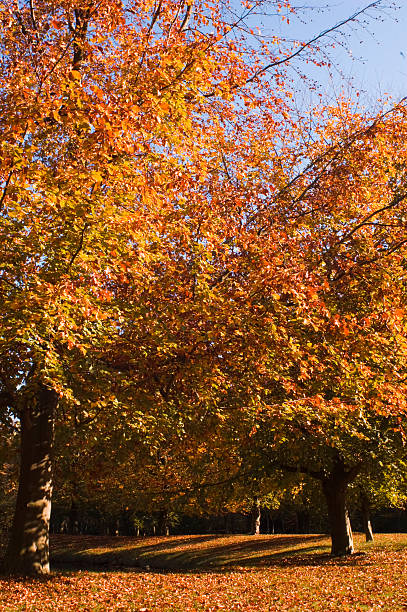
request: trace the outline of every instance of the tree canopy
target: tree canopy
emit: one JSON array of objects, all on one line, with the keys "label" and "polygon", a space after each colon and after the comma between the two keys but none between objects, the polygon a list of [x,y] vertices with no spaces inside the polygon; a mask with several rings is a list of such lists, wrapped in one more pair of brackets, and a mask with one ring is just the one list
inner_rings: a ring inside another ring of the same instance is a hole
[{"label": "tree canopy", "polygon": [[[320,37],[289,50],[277,36],[268,40],[246,30],[245,21],[253,7],[244,4],[239,19],[227,2],[140,1],[123,3],[107,0],[96,5],[71,2],[1,3],[1,159],[0,230],[1,268],[0,398],[3,421],[21,428],[21,474],[14,525],[4,567],[7,572],[42,574],[48,572],[48,529],[52,483],[53,430],[57,427],[57,447],[69,457],[70,446],[87,442],[69,437],[80,428],[106,453],[120,461],[134,443],[133,457],[145,466],[158,459],[156,477],[193,480],[200,465],[179,465],[204,447],[215,454],[259,442],[274,453],[287,443],[292,466],[300,437],[323,457],[330,454],[346,473],[375,452],[377,448],[403,448],[405,399],[404,277],[405,259],[405,103],[373,117],[356,113],[348,102],[317,109],[311,121],[294,110],[293,93],[284,65],[301,54],[316,62],[321,61],[312,46]],[[281,16],[291,9],[288,2],[268,3]],[[176,469],[161,469],[170,459],[174,453]]]}]

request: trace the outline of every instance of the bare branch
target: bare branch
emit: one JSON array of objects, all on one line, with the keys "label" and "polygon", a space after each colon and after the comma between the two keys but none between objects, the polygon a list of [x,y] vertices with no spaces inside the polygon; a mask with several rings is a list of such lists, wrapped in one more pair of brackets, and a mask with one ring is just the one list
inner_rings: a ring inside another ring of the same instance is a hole
[{"label": "bare branch", "polygon": [[[298,49],[285,57],[271,62],[257,71],[242,84],[237,84],[231,87],[231,91],[238,91],[248,84],[256,80],[263,74],[272,68],[285,64],[296,57],[302,54],[304,50],[305,50],[328,35],[340,29],[345,25],[354,21],[368,10],[376,7],[380,4],[382,0],[376,0],[353,14],[347,18],[339,22],[333,26],[324,30],[313,38],[304,43],[302,43]],[[217,94],[213,91],[204,95],[205,98],[213,97]]]},{"label": "bare branch", "polygon": [[[371,8],[378,6],[382,0],[376,0],[365,7],[359,10],[349,17],[339,22],[335,25],[321,32],[316,36],[300,46],[297,50],[286,57],[270,63],[258,71],[244,83],[245,85],[255,80],[265,72],[272,68],[288,62],[298,56],[306,49],[326,36],[336,31],[345,25],[354,21],[361,15]],[[236,89],[240,87],[236,85]]]},{"label": "bare branch", "polygon": [[154,12],[148,29],[146,41],[144,49],[139,62],[138,69],[135,79],[136,83],[140,75],[141,70],[147,53],[147,50],[152,31],[157,20],[160,14],[162,5],[162,0],[160,0]]}]

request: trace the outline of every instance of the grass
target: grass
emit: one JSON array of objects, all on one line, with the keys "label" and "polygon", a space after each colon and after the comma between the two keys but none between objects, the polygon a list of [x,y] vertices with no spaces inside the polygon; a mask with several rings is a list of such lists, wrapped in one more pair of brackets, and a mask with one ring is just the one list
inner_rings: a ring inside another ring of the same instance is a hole
[{"label": "grass", "polygon": [[141,538],[85,536],[54,536],[52,543],[54,573],[51,577],[38,580],[0,579],[0,610],[5,612],[62,610],[79,611],[203,611],[221,610],[270,611],[296,611],[300,612],[335,610],[341,611],[384,610],[391,612],[407,611],[407,534],[378,534],[373,544],[365,544],[361,535],[355,537],[358,553],[350,558],[334,559],[329,558],[329,540],[323,535],[232,536],[186,536],[151,538]]},{"label": "grass", "polygon": [[142,538],[91,536],[54,536],[52,540],[52,557],[54,564],[88,567],[147,567],[158,569],[196,569],[225,568],[237,565],[244,566],[263,565],[271,560],[299,553],[306,554],[317,552],[329,553],[329,539],[322,535],[300,535],[253,536],[235,535],[226,536],[212,535],[203,536],[185,536]]}]

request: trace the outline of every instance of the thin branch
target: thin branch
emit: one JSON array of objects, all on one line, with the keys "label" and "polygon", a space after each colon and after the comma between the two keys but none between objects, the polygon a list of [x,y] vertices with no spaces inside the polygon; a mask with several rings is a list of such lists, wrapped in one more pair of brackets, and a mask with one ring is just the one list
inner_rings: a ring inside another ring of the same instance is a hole
[{"label": "thin branch", "polygon": [[[336,31],[345,25],[354,21],[361,15],[371,8],[378,6],[381,2],[381,0],[375,0],[349,17],[339,22],[335,25],[319,33],[318,35],[304,43],[295,51],[289,55],[281,59],[271,62],[267,65],[257,71],[242,84],[237,84],[231,87],[231,91],[236,91],[241,89],[248,84],[259,78],[263,74],[272,68],[273,68],[286,63],[298,56],[306,49],[326,36]],[[205,98],[213,97],[217,94],[213,91],[204,95]],[[237,24],[233,24],[233,27]]]},{"label": "thin branch", "polygon": [[193,66],[195,62],[195,58],[194,60],[189,61],[180,71],[171,82],[160,89],[161,93],[162,92],[171,88],[178,80],[181,77],[185,74],[187,70]]},{"label": "thin branch", "polygon": [[294,466],[287,464],[282,463],[278,461],[273,462],[273,466],[285,471],[292,473],[302,473],[308,475],[320,480],[323,480],[325,476],[325,472],[322,470],[313,470],[304,465],[300,465]]},{"label": "thin branch", "polygon": [[[171,495],[188,494],[199,491],[204,488],[215,487],[227,484],[234,482],[247,475],[250,475],[250,472],[246,472],[240,468],[236,474],[228,478],[220,480],[209,482],[204,481],[196,484],[196,485],[184,488],[170,489],[166,490],[165,494]],[[163,490],[161,489],[156,490],[152,489],[148,489],[148,494],[153,495],[163,494]],[[142,489],[143,492],[146,492],[146,489]],[[134,491],[138,491],[137,489]]]},{"label": "thin branch", "polygon": [[7,194],[8,187],[9,185],[14,172],[14,168],[13,167],[10,171],[5,183],[2,194],[0,200],[0,211],[2,210],[5,198],[6,198]]},{"label": "thin branch", "polygon": [[170,25],[168,30],[166,38],[166,41],[167,43],[171,34],[172,29],[180,14],[182,8],[185,3],[185,0],[182,0]]},{"label": "thin branch", "polygon": [[[292,203],[298,203],[306,194],[311,188],[315,186],[318,182],[329,170],[332,164],[342,158],[341,154],[357,141],[360,137],[365,136],[377,127],[377,125],[389,115],[400,110],[407,101],[407,97],[403,97],[395,106],[376,117],[372,123],[365,128],[357,131],[349,137],[344,139],[340,142],[333,145],[313,160],[300,172],[279,190],[271,202],[273,204],[292,187],[294,186],[297,181],[305,176],[322,163],[323,165],[317,176],[303,190],[295,199]],[[252,223],[260,213],[266,209],[269,204],[266,204],[259,209],[247,220],[247,224]],[[304,211],[295,218],[303,217],[315,210],[314,208],[310,211]],[[266,227],[262,227],[259,231],[265,231]]]},{"label": "thin branch", "polygon": [[30,13],[31,19],[34,30],[37,32],[37,41],[38,39],[38,29],[36,21],[34,7],[33,0],[31,0],[29,1]]},{"label": "thin branch", "polygon": [[74,69],[78,70],[84,58],[84,53],[83,44],[85,40],[91,13],[90,9],[83,9],[75,8],[75,33],[74,48],[73,65]]},{"label": "thin branch", "polygon": [[224,166],[225,172],[231,184],[233,185],[233,181],[228,168],[226,158],[224,153],[221,149],[221,154],[223,166]]},{"label": "thin branch", "polygon": [[149,43],[153,28],[160,14],[162,5],[162,0],[160,0],[157,7],[154,12],[148,29],[146,40],[143,52],[140,59],[137,72],[135,79],[135,82],[137,82],[146,56]]},{"label": "thin branch", "polygon": [[16,285],[12,282],[7,279],[3,276],[0,276],[0,282],[4,282],[14,289],[17,289]]},{"label": "thin branch", "polygon": [[359,223],[342,237],[341,241],[338,241],[337,245],[340,245],[347,241],[349,238],[370,221],[377,215],[387,210],[389,210],[395,207],[407,198],[407,192],[395,198],[388,204],[374,211],[367,216]]},{"label": "thin branch", "polygon": [[399,250],[403,246],[407,243],[407,238],[394,244],[391,248],[380,253],[376,256],[370,259],[357,261],[350,270],[343,270],[337,273],[330,281],[331,283],[337,282],[346,276],[351,274],[359,267],[371,264],[384,259]]},{"label": "thin branch", "polygon": [[67,267],[67,272],[69,271],[74,262],[76,258],[79,254],[83,247],[84,239],[85,232],[89,225],[86,221],[82,229],[78,246],[75,252],[71,257],[71,258]]},{"label": "thin branch", "polygon": [[[270,63],[266,66],[260,69],[245,82],[244,85],[254,81],[256,79],[262,74],[272,68],[280,65],[286,63],[302,53],[307,48],[320,40],[324,37],[339,29],[345,25],[355,20],[369,9],[379,5],[381,0],[376,0],[347,18],[339,22],[335,25],[321,32],[316,36],[307,42],[302,44],[299,49],[282,59]],[[242,86],[235,86],[236,89]]]}]

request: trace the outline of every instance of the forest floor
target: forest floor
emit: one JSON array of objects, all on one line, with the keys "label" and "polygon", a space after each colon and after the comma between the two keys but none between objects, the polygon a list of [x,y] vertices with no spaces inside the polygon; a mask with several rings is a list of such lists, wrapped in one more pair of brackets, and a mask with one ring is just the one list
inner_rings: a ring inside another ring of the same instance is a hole
[{"label": "forest floor", "polygon": [[5,612],[87,611],[91,612],[214,611],[294,611],[299,612],[336,610],[349,612],[385,610],[393,612],[407,611],[407,534],[378,534],[374,542],[367,545],[358,533],[355,538],[357,551],[352,557],[331,559],[329,555],[329,538],[321,535],[282,535],[254,536],[228,535],[176,536],[145,538],[53,535],[51,544],[53,564],[53,575],[40,579],[0,579],[0,611]]}]

